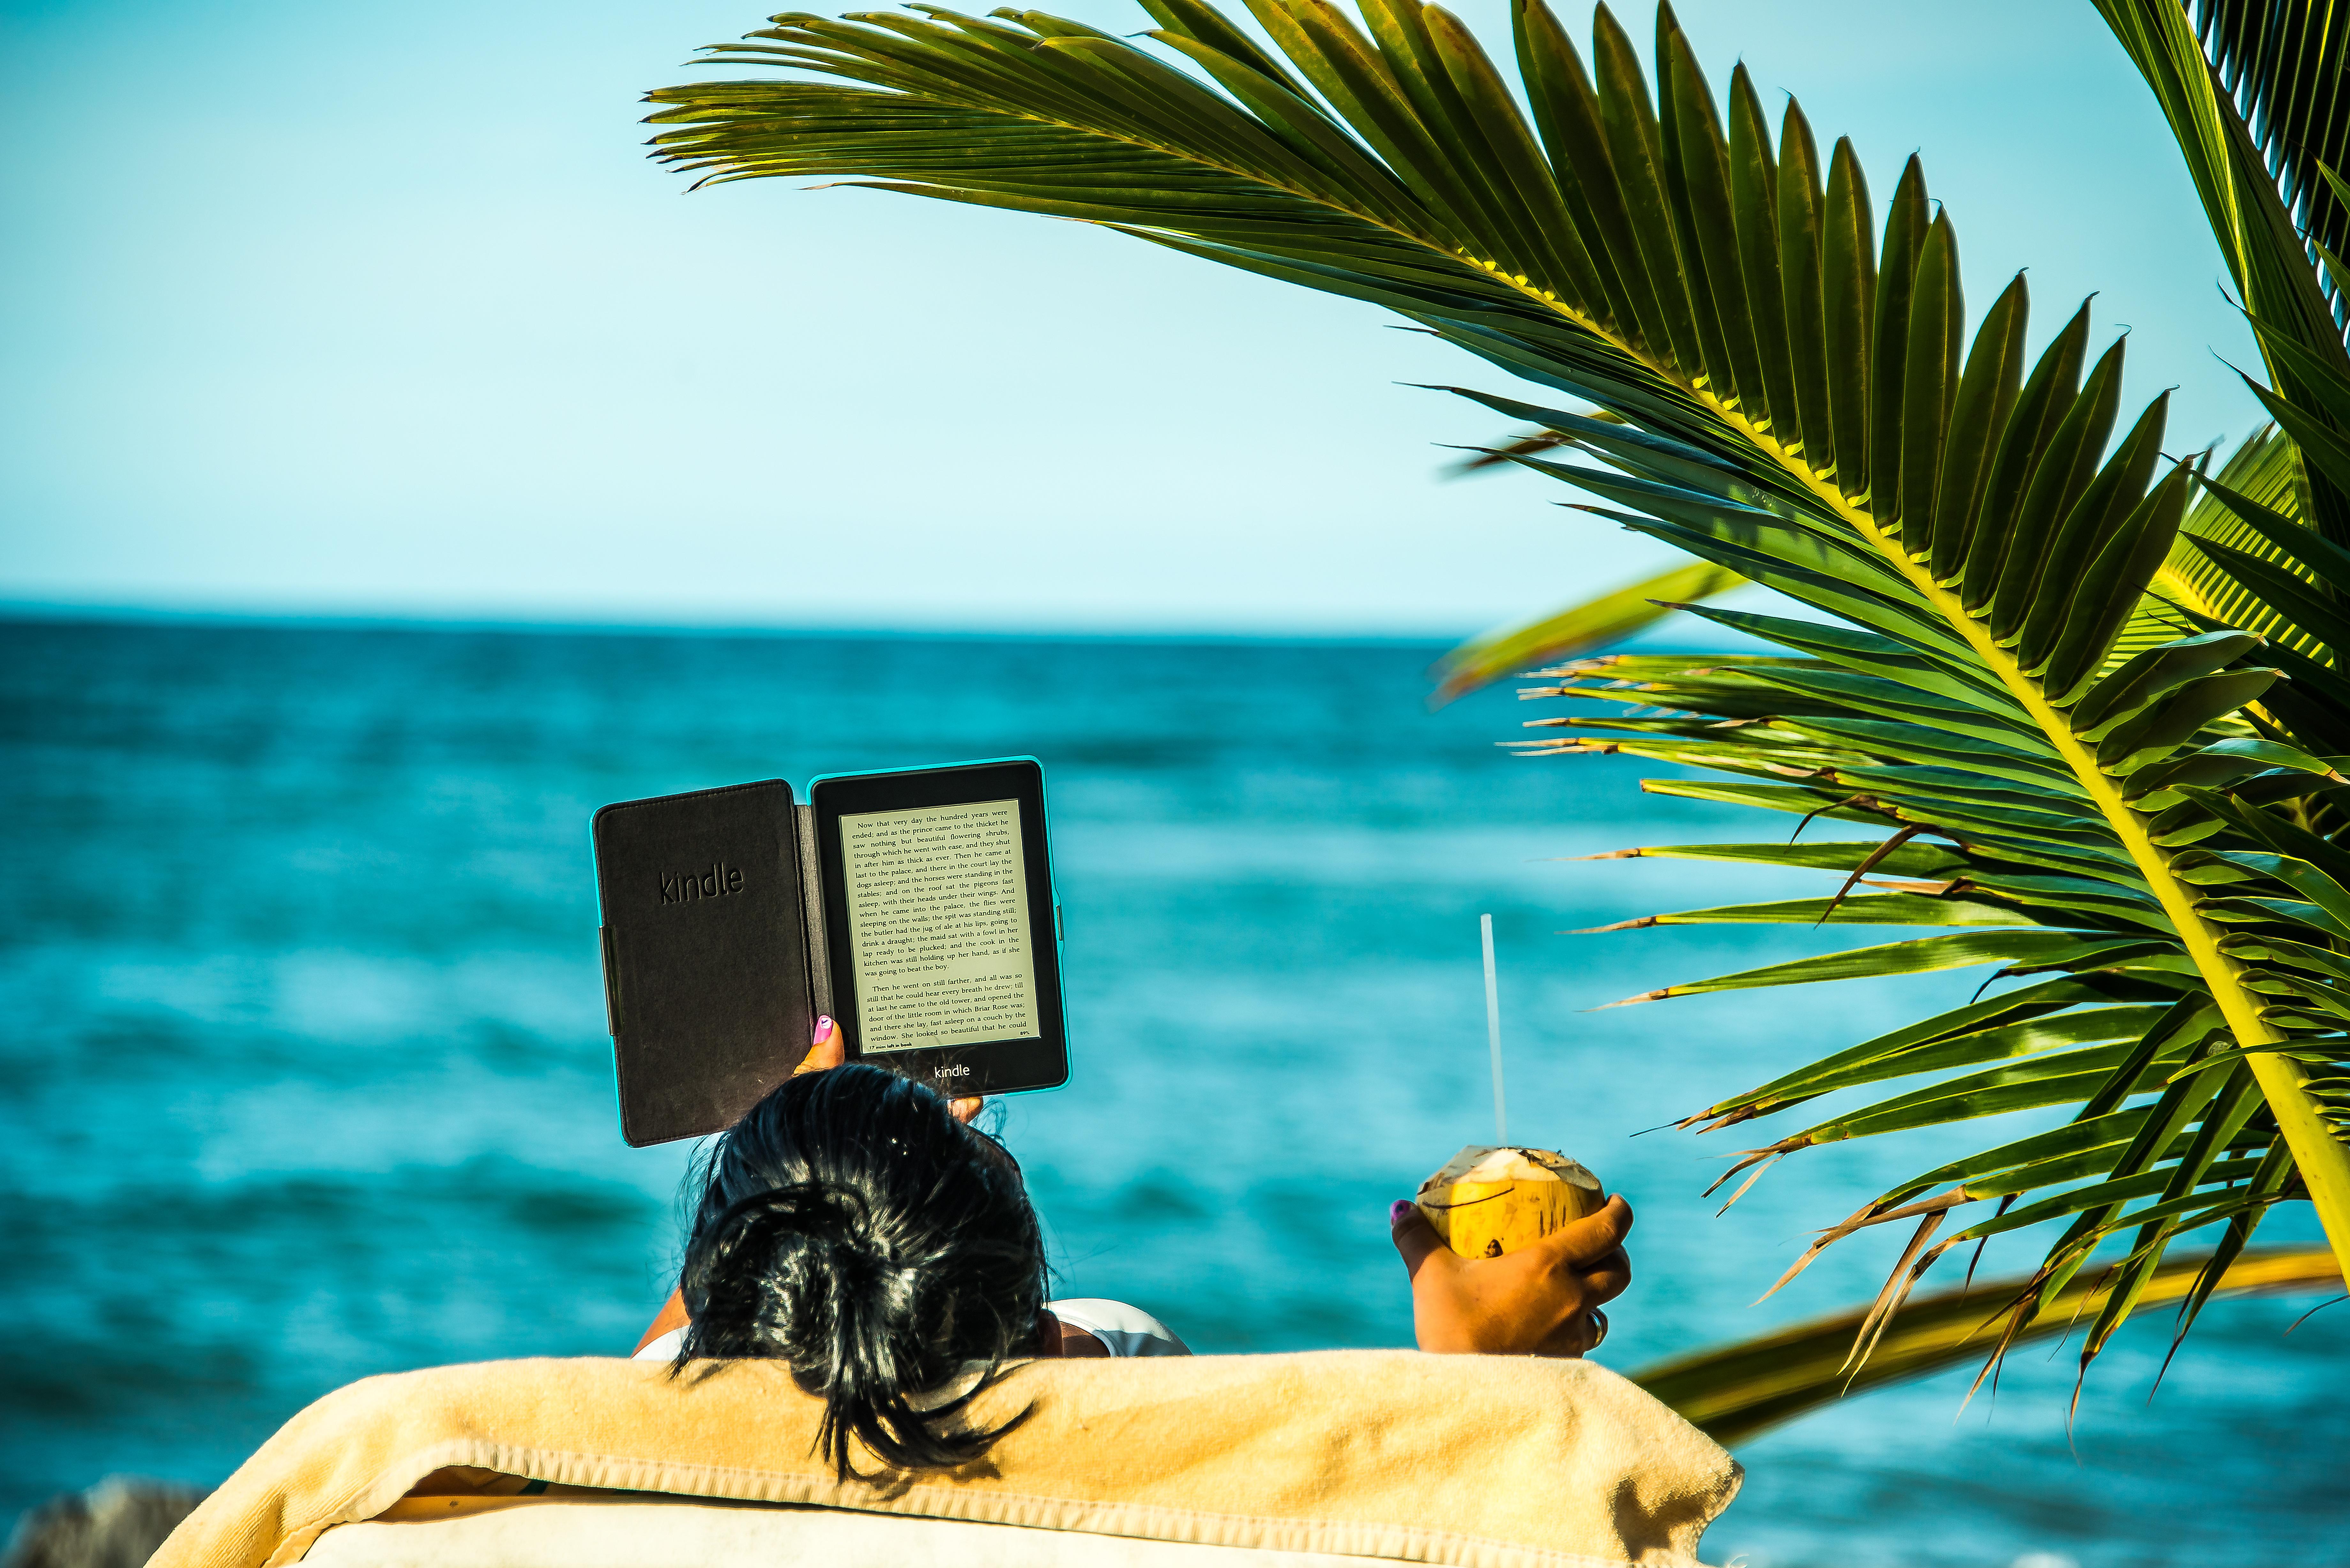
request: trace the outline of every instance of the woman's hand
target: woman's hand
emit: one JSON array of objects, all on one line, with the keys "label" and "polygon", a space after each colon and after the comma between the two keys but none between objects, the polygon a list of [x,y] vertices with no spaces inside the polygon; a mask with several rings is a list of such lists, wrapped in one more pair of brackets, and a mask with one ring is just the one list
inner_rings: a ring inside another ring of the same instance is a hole
[{"label": "woman's hand", "polygon": [[[843,1064],[845,1058],[845,1042],[837,1024],[829,1016],[818,1016],[811,1048],[795,1071],[795,1075],[825,1070]],[[968,1125],[984,1106],[984,1096],[951,1099],[950,1109],[957,1120]]]},{"label": "woman's hand", "polygon": [[1426,1352],[1580,1357],[1605,1338],[1607,1322],[1598,1308],[1628,1287],[1632,1270],[1622,1242],[1633,1224],[1632,1210],[1619,1195],[1599,1210],[1529,1246],[1498,1258],[1469,1259],[1451,1252],[1414,1203],[1399,1200],[1391,1209],[1391,1237],[1409,1272],[1417,1343]]}]

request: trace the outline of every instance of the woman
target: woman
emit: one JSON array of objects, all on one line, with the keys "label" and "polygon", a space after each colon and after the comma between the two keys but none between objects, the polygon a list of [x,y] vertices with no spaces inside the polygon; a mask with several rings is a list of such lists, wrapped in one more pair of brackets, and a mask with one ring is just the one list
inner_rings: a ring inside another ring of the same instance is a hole
[{"label": "woman", "polygon": [[[827,1404],[818,1443],[840,1476],[850,1475],[850,1438],[898,1470],[967,1464],[1023,1417],[983,1430],[959,1420],[969,1401],[1015,1361],[1049,1356],[1190,1353],[1156,1320],[1115,1302],[1047,1302],[1042,1232],[1013,1157],[971,1123],[980,1100],[948,1101],[925,1085],[864,1064],[845,1067],[838,1029],[822,1018],[806,1062],[721,1138],[709,1155],[678,1291],[648,1331],[638,1355],[671,1361],[673,1376],[693,1361],[760,1356],[789,1360],[797,1385]],[[1579,1356],[1607,1334],[1601,1305],[1628,1285],[1630,1209],[1617,1196],[1600,1211],[1523,1251],[1497,1259],[1464,1260],[1448,1250],[1408,1199],[1390,1207],[1391,1235],[1410,1275],[1417,1343],[1426,1352]]]}]

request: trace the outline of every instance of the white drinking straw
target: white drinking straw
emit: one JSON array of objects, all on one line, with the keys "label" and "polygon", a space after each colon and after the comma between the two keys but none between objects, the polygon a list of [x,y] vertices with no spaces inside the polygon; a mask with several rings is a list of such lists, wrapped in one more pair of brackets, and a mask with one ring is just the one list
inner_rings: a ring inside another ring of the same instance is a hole
[{"label": "white drinking straw", "polygon": [[1507,1140],[1496,965],[1492,915],[1481,915],[1481,928],[1497,1145],[1506,1145]]}]

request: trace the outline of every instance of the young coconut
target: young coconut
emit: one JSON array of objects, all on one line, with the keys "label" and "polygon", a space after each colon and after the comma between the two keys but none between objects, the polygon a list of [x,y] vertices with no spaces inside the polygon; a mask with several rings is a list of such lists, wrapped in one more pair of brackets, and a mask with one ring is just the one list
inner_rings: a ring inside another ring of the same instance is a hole
[{"label": "young coconut", "polygon": [[1602,1208],[1607,1199],[1599,1180],[1589,1169],[1555,1151],[1523,1147],[1468,1146],[1420,1185],[1416,1205],[1452,1251],[1466,1257],[1497,1257],[1518,1250]]}]

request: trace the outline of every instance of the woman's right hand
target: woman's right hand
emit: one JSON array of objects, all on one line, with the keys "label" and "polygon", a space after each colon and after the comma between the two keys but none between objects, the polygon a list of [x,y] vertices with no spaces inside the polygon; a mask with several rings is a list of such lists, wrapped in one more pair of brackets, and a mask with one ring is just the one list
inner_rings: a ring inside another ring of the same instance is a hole
[{"label": "woman's right hand", "polygon": [[1391,1237],[1410,1275],[1417,1345],[1427,1352],[1579,1357],[1604,1339],[1607,1328],[1600,1305],[1620,1294],[1630,1283],[1631,1267],[1622,1242],[1634,1222],[1631,1209],[1619,1195],[1604,1208],[1523,1249],[1497,1258],[1465,1259],[1449,1249],[1414,1203],[1400,1199],[1390,1209]]},{"label": "woman's right hand", "polygon": [[[845,1041],[837,1024],[828,1016],[818,1016],[811,1047],[795,1071],[794,1075],[821,1071],[842,1065],[845,1060]],[[958,1121],[969,1124],[984,1106],[984,1096],[950,1099],[950,1110]]]}]

